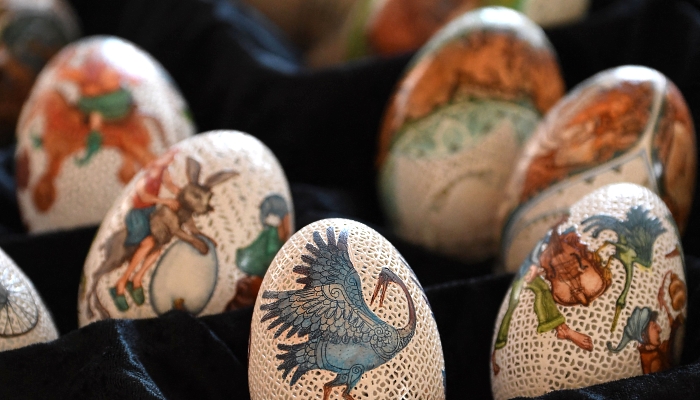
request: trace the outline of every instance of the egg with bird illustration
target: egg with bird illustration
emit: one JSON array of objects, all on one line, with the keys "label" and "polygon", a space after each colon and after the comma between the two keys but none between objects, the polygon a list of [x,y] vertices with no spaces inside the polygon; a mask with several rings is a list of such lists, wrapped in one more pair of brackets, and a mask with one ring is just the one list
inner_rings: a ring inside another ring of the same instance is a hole
[{"label": "egg with bird illustration", "polygon": [[569,0],[565,2],[557,0],[450,0],[437,2],[420,0],[369,0],[359,3],[369,10],[366,14],[365,35],[368,48],[374,53],[388,55],[415,50],[421,47],[439,29],[463,13],[487,6],[505,6],[521,12],[534,22],[544,28],[573,22],[584,17],[588,9],[590,0]]},{"label": "egg with bird illustration", "polygon": [[167,73],[159,63],[144,51],[120,38],[100,36],[81,40],[64,48],[54,57],[40,74],[22,111],[17,130],[16,168],[17,196],[23,220],[30,232],[63,229],[99,223],[115,199],[134,174],[175,143],[194,134],[194,126],[185,102]]},{"label": "egg with bird illustration", "polygon": [[68,4],[61,0],[28,1],[24,0],[5,0],[0,3],[0,145],[10,144],[15,138],[15,130],[22,106],[27,99],[35,79],[48,60],[63,47],[80,36],[80,30],[76,16]]},{"label": "egg with bird illustration", "polygon": [[107,214],[92,244],[85,263],[78,301],[79,326],[107,318],[146,318],[161,315],[171,310],[181,310],[197,316],[219,313],[253,305],[264,274],[278,250],[294,231],[294,217],[292,200],[285,174],[274,155],[262,142],[250,135],[235,131],[211,131],[179,142],[146,166],[126,187]]},{"label": "egg with bird illustration", "polygon": [[549,112],[526,144],[505,190],[505,195],[499,211],[499,224],[502,228],[501,254],[503,264],[508,271],[515,271],[534,245],[550,227],[566,213],[569,206],[583,196],[601,186],[617,182],[636,183],[647,187],[659,194],[669,208],[682,233],[691,208],[696,176],[696,139],[691,115],[679,90],[669,79],[656,70],[639,66],[623,66],[601,72],[578,85]]},{"label": "egg with bird illustration", "polygon": [[437,326],[423,289],[410,267],[390,242],[365,224],[345,219],[324,219],[308,225],[293,235],[277,254],[264,279],[254,307],[249,345],[249,382],[252,400],[272,399],[286,400],[297,399],[418,399],[429,400],[445,398],[444,359]]},{"label": "egg with bird illustration", "polygon": [[15,349],[37,343],[47,342],[57,339],[59,335],[49,312],[32,283],[24,273],[4,251],[0,250],[0,351]]},{"label": "egg with bird illustration", "polygon": [[554,390],[578,388],[638,375],[666,370],[678,364],[682,351],[686,314],[686,293],[684,263],[679,234],[672,215],[661,199],[649,189],[635,184],[621,183],[605,186],[592,192],[571,206],[567,215],[542,236],[523,260],[501,307],[496,321],[491,358],[491,381],[494,399],[538,396]]},{"label": "egg with bird illustration", "polygon": [[465,261],[479,261],[496,255],[498,250],[497,207],[503,196],[503,188],[514,166],[519,151],[542,117],[565,92],[555,53],[542,30],[518,12],[503,7],[493,7],[467,13],[444,28],[415,56],[398,86],[386,112],[381,130],[378,160],[380,200],[390,224],[398,235],[408,241]]}]

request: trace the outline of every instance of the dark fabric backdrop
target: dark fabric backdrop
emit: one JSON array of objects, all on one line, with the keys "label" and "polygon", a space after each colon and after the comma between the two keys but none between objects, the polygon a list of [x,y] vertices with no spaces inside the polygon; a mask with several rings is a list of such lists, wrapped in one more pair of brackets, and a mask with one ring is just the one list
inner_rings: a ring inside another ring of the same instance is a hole
[{"label": "dark fabric backdrop", "polygon": [[[150,52],[171,74],[189,103],[200,131],[225,128],[242,130],[257,136],[275,152],[291,182],[298,227],[325,217],[345,217],[365,222],[386,236],[402,252],[422,282],[435,312],[445,354],[449,398],[491,398],[488,365],[495,316],[512,277],[491,273],[492,261],[470,266],[431,253],[401,241],[386,228],[377,204],[373,163],[379,122],[386,103],[411,54],[385,59],[368,59],[325,70],[311,71],[302,67],[299,55],[272,26],[254,12],[223,0],[73,0],[86,35],[107,34],[124,37]],[[31,278],[52,313],[62,336],[53,342],[0,353],[0,399],[30,398],[149,399],[247,399],[247,346],[251,309],[198,318],[174,311],[159,319],[102,321],[77,330],[76,303],[80,275],[96,226],[35,236],[24,234],[18,214],[13,181],[13,148],[0,149],[0,245]],[[695,121],[700,121],[700,5],[694,1],[656,0],[593,0],[590,17],[578,24],[546,31],[559,55],[568,88],[601,70],[624,64],[639,64],[654,67],[673,79],[691,106]],[[585,399],[644,398],[700,399],[700,209],[697,198],[684,240],[689,296],[687,335],[682,365],[669,371],[617,381],[578,390],[554,392],[544,397]]]}]

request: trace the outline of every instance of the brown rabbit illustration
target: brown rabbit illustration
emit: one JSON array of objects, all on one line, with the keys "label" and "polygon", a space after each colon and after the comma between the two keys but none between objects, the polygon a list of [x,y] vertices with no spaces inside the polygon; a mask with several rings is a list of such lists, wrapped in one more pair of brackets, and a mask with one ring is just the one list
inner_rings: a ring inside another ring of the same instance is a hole
[{"label": "brown rabbit illustration", "polygon": [[120,267],[128,261],[129,265],[115,286],[109,290],[116,306],[121,311],[126,311],[129,307],[124,294],[127,290],[137,305],[143,304],[145,300],[141,281],[146,272],[154,265],[166,246],[175,238],[185,241],[205,255],[208,251],[208,245],[197,236],[208,238],[216,247],[216,242],[198,229],[192,217],[214,211],[211,205],[212,187],[238,175],[237,171],[227,170],[218,171],[206,178],[202,184],[198,183],[201,167],[200,163],[188,156],[186,164],[188,183],[176,192],[177,208],[165,202],[155,206],[148,218],[148,233],[139,243],[132,243],[127,240],[129,233],[127,228],[116,231],[100,248],[105,253],[105,261],[92,275],[92,284],[86,295],[88,307],[87,312],[88,318],[93,318],[96,309],[102,319],[111,317],[96,295],[97,285],[102,277]]}]

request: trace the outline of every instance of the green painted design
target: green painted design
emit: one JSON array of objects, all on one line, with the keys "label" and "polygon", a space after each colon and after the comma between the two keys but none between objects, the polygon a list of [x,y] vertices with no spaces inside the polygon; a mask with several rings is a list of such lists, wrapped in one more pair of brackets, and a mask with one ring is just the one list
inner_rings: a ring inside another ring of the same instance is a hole
[{"label": "green painted design", "polygon": [[510,122],[517,140],[520,145],[530,136],[541,117],[532,104],[527,101],[515,102],[487,99],[469,99],[465,101],[458,101],[439,108],[428,116],[405,124],[397,134],[392,149],[392,154],[420,158],[440,158],[449,156],[474,146],[490,133],[498,125],[504,121]]},{"label": "green painted design", "polygon": [[87,164],[92,157],[98,152],[101,147],[103,139],[102,134],[96,131],[91,131],[86,139],[86,151],[85,155],[81,158],[75,158],[75,164],[79,166],[83,166]]},{"label": "green painted design", "polygon": [[90,97],[81,97],[77,105],[81,111],[86,114],[97,112],[101,114],[105,120],[118,120],[124,118],[130,110],[133,104],[133,99],[131,93],[123,88],[110,93],[98,96]]},{"label": "green painted design", "polygon": [[277,227],[271,226],[266,226],[261,232],[259,236],[247,247],[238,249],[236,253],[236,263],[241,270],[250,275],[263,277],[268,267],[283,244],[279,237]]},{"label": "green painted design", "polygon": [[35,133],[34,132],[31,136],[32,147],[36,149],[41,149],[43,146],[43,138],[37,134]]}]

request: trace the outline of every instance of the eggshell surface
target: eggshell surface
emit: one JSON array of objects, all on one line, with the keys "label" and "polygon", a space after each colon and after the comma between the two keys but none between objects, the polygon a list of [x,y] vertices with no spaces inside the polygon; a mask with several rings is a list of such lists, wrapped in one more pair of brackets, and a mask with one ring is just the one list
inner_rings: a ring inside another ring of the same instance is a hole
[{"label": "eggshell surface", "polygon": [[380,166],[379,187],[381,204],[394,231],[406,240],[466,261],[477,261],[496,255],[498,248],[497,207],[503,197],[503,188],[514,166],[517,154],[544,114],[563,94],[564,87],[554,52],[541,29],[517,12],[505,8],[493,7],[469,13],[452,22],[433,38],[413,60],[397,89],[386,113],[381,131],[378,161]]},{"label": "eggshell surface", "polygon": [[374,230],[358,222],[342,219],[326,219],[308,225],[292,236],[276,256],[266,275],[257,298],[252,320],[249,353],[249,383],[252,399],[338,399],[342,398],[367,399],[444,399],[444,360],[437,327],[423,290],[408,264],[392,245]]},{"label": "eggshell surface", "polygon": [[46,342],[57,339],[59,335],[50,314],[30,280],[4,251],[0,250],[0,351],[15,349],[37,343]]},{"label": "eggshell surface", "polygon": [[35,79],[48,60],[64,46],[79,37],[80,31],[76,17],[71,8],[62,0],[3,0],[0,4],[0,144],[7,144],[14,140],[16,124],[23,105],[27,99]]},{"label": "eggshell surface", "polygon": [[634,184],[623,183],[605,186],[589,194],[571,206],[569,215],[542,237],[522,263],[504,300],[496,321],[491,369],[492,388],[495,399],[537,396],[553,390],[582,387],[671,368],[679,362],[685,327],[687,292],[685,286],[684,261],[678,231],[669,210],[658,196],[648,189]]},{"label": "eggshell surface", "polygon": [[653,190],[665,201],[682,233],[689,214],[694,190],[696,170],[695,134],[692,119],[682,96],[674,84],[657,71],[646,67],[624,66],[602,72],[577,86],[550,111],[527,143],[507,186],[499,214],[502,231],[501,256],[506,269],[513,272],[543,234],[565,214],[571,204],[597,188],[615,182],[637,183]]},{"label": "eggshell surface", "polygon": [[80,325],[107,318],[144,318],[158,316],[174,308],[196,315],[207,315],[252,305],[265,272],[276,253],[294,230],[292,199],[283,170],[270,150],[249,134],[232,131],[212,131],[178,143],[136,175],[110,209],[96,236],[86,260],[78,304]]},{"label": "eggshell surface", "polygon": [[194,128],[186,105],[167,73],[150,55],[126,41],[115,37],[92,37],[77,42],[65,48],[53,58],[40,75],[21,114],[17,129],[16,172],[19,204],[23,219],[31,233],[99,223],[124,187],[138,171],[173,144],[193,134]]}]

